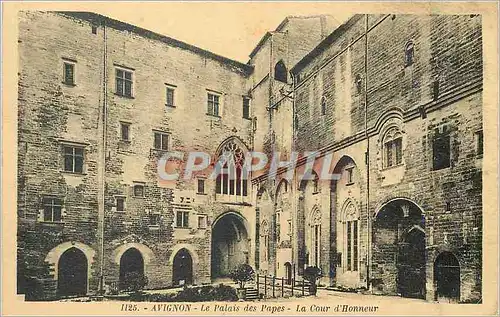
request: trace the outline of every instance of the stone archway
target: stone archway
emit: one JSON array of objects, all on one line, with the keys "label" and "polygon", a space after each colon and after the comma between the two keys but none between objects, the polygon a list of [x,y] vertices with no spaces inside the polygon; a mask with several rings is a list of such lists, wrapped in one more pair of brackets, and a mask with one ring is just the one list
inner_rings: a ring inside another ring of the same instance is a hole
[{"label": "stone archway", "polygon": [[442,252],[437,257],[434,263],[434,281],[436,288],[436,300],[448,302],[458,302],[460,299],[460,266],[458,260],[452,252]]},{"label": "stone archway", "polygon": [[404,297],[417,298],[425,298],[426,270],[425,232],[424,231],[425,221],[422,209],[416,204],[408,199],[398,198],[388,202],[381,207],[376,214],[372,233],[373,237],[373,279],[378,282],[376,287],[388,294],[399,294]]},{"label": "stone archway", "polygon": [[245,218],[239,214],[234,212],[227,212],[218,218],[214,223],[212,227],[211,269],[211,279],[227,277],[232,270],[240,264],[248,263],[249,259],[249,236]]},{"label": "stone archway", "polygon": [[59,297],[76,296],[83,296],[87,294],[88,272],[88,262],[87,258],[83,252],[77,248],[73,247],[66,250],[60,257],[58,262],[57,283],[57,294]]},{"label": "stone archway", "polygon": [[143,257],[141,253],[138,249],[134,248],[130,248],[121,255],[120,261],[120,271],[119,280],[120,290],[127,290],[132,279],[144,277],[144,261]]},{"label": "stone archway", "polygon": [[183,248],[177,252],[174,258],[173,263],[173,285],[188,285],[193,283],[193,260],[190,253],[187,249]]},{"label": "stone archway", "polygon": [[285,268],[285,280],[287,285],[293,284],[292,283],[292,266],[290,262],[287,262],[284,264]]}]

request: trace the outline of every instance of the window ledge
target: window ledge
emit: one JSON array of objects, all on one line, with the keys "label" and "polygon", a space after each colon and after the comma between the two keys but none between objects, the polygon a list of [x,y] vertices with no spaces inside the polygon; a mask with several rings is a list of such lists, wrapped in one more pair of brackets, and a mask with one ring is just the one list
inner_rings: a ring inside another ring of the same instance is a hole
[{"label": "window ledge", "polygon": [[135,97],[133,96],[129,96],[121,94],[119,94],[115,92],[114,95],[117,96],[127,99],[135,99]]},{"label": "window ledge", "polygon": [[68,83],[63,81],[62,84],[68,87],[76,87],[76,84],[74,83]]},{"label": "window ledge", "polygon": [[252,118],[248,117],[242,117],[243,119],[251,121],[249,120],[252,120]]},{"label": "window ledge", "polygon": [[345,184],[347,186],[351,186],[355,184],[354,182],[350,182]]},{"label": "window ledge", "polygon": [[171,105],[165,104],[165,107],[174,109],[177,107],[175,105]]},{"label": "window ledge", "polygon": [[49,225],[58,226],[63,225],[66,223],[62,221],[38,221],[39,223],[44,225],[48,225],[51,226]]},{"label": "window ledge", "polygon": [[114,210],[113,213],[124,214],[126,214],[127,211],[125,210],[120,211],[116,210]]},{"label": "window ledge", "polygon": [[128,140],[120,139],[119,143],[120,142],[122,144],[130,145],[131,144],[131,140]]},{"label": "window ledge", "polygon": [[87,173],[72,172],[70,171],[61,170],[60,172],[63,174],[65,174],[77,176],[82,176],[82,177],[87,175]]},{"label": "window ledge", "polygon": [[198,195],[202,195],[206,196],[207,194],[208,193],[200,192],[195,193]]},{"label": "window ledge", "polygon": [[206,113],[206,115],[212,117],[221,119],[222,117],[221,116],[208,113]]},{"label": "window ledge", "polygon": [[399,164],[386,167],[385,166],[382,170],[383,173],[385,171],[394,169],[404,166],[404,164],[402,163]]},{"label": "window ledge", "polygon": [[318,191],[315,191],[311,194],[314,195],[321,193]]}]

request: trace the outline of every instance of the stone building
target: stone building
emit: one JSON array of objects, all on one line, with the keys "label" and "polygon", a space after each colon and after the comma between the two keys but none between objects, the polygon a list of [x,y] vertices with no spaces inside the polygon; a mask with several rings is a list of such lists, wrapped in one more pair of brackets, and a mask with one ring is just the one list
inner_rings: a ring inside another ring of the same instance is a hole
[{"label": "stone building", "polygon": [[[481,163],[482,151],[482,37],[480,16],[356,15],[339,27],[331,16],[287,17],[275,30],[266,33],[250,55],[248,63],[237,62],[186,43],[97,14],[82,12],[22,12],[19,17],[18,215],[18,291],[30,299],[50,299],[63,296],[95,294],[102,290],[123,289],[132,274],[147,276],[147,288],[162,288],[185,284],[205,284],[224,277],[239,263],[249,263],[260,273],[300,280],[305,266],[320,266],[325,285],[350,288],[367,288],[375,292],[421,298],[472,301],[481,299],[482,191]],[[158,164],[166,151],[207,152],[214,163],[226,150],[240,163],[246,151],[279,152],[281,161],[295,160],[294,152],[318,151],[320,157],[333,154],[330,171],[342,177],[335,181],[322,181],[319,163],[310,172],[316,177],[309,181],[300,178],[307,157],[301,155],[292,181],[285,178],[282,171],[253,173],[248,181],[238,166],[235,181],[223,175],[213,181],[205,169],[190,178],[167,182],[158,177]]]}]

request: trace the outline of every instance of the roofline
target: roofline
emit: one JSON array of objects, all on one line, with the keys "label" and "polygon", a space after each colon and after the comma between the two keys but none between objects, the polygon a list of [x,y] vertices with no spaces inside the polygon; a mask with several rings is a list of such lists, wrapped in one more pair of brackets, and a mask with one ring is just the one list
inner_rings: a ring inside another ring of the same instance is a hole
[{"label": "roofline", "polygon": [[249,75],[253,72],[254,66],[240,62],[223,56],[187,43],[137,26],[121,21],[99,14],[93,12],[79,11],[47,11],[50,12],[54,12],[58,14],[82,20],[88,21],[88,22],[101,25],[105,21],[107,26],[111,27],[118,30],[126,30],[137,34],[144,37],[163,42],[172,46],[187,50],[203,56],[207,57],[224,64],[227,64],[238,69],[247,75]]},{"label": "roofline", "polygon": [[253,58],[260,49],[271,35],[275,32],[281,32],[281,31],[290,20],[291,19],[301,19],[320,18],[329,16],[333,18],[333,16],[328,14],[321,14],[319,15],[297,16],[287,16],[276,28],[273,32],[268,32],[267,31],[254,48],[249,55],[250,59]]},{"label": "roofline", "polygon": [[331,33],[312,50],[301,59],[296,65],[292,67],[290,71],[294,74],[296,74],[300,71],[306,66],[316,57],[320,55],[329,45],[333,43],[348,29],[358,21],[365,15],[363,14],[355,14]]}]

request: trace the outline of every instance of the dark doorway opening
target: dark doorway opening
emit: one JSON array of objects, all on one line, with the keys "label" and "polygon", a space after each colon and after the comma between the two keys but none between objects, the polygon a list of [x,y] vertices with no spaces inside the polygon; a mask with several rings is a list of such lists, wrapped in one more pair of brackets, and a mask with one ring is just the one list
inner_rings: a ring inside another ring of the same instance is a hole
[{"label": "dark doorway opening", "polygon": [[292,283],[292,266],[290,262],[287,262],[284,264],[285,268],[285,272],[286,284],[289,285]]},{"label": "dark doorway opening", "polygon": [[183,248],[177,252],[174,258],[173,265],[173,285],[188,285],[193,283],[193,263],[191,255],[187,249]]},{"label": "dark doorway opening", "polygon": [[64,252],[59,259],[58,268],[58,274],[57,293],[59,297],[76,296],[83,296],[87,294],[88,268],[87,258],[83,252],[76,248],[72,247]]},{"label": "dark doorway opening", "polygon": [[442,252],[436,259],[434,265],[434,280],[436,287],[436,300],[441,301],[457,302],[460,298],[460,268],[459,263],[455,255],[450,252]]},{"label": "dark doorway opening", "polygon": [[211,261],[211,274],[212,280],[219,278],[224,278],[228,277],[229,273],[239,265],[248,262],[249,246],[247,229],[244,224],[244,218],[239,214],[232,212],[228,212],[214,223],[212,230]]},{"label": "dark doorway opening", "polygon": [[139,279],[144,278],[144,261],[140,251],[135,248],[131,248],[124,252],[120,260],[120,271],[119,284],[120,290],[126,290],[130,288],[132,283]]},{"label": "dark doorway opening", "polygon": [[398,263],[398,285],[399,291],[403,297],[418,298],[425,299],[425,283],[426,279],[425,272],[425,235],[423,231],[414,227],[407,234],[403,242],[401,242],[399,246]]}]

